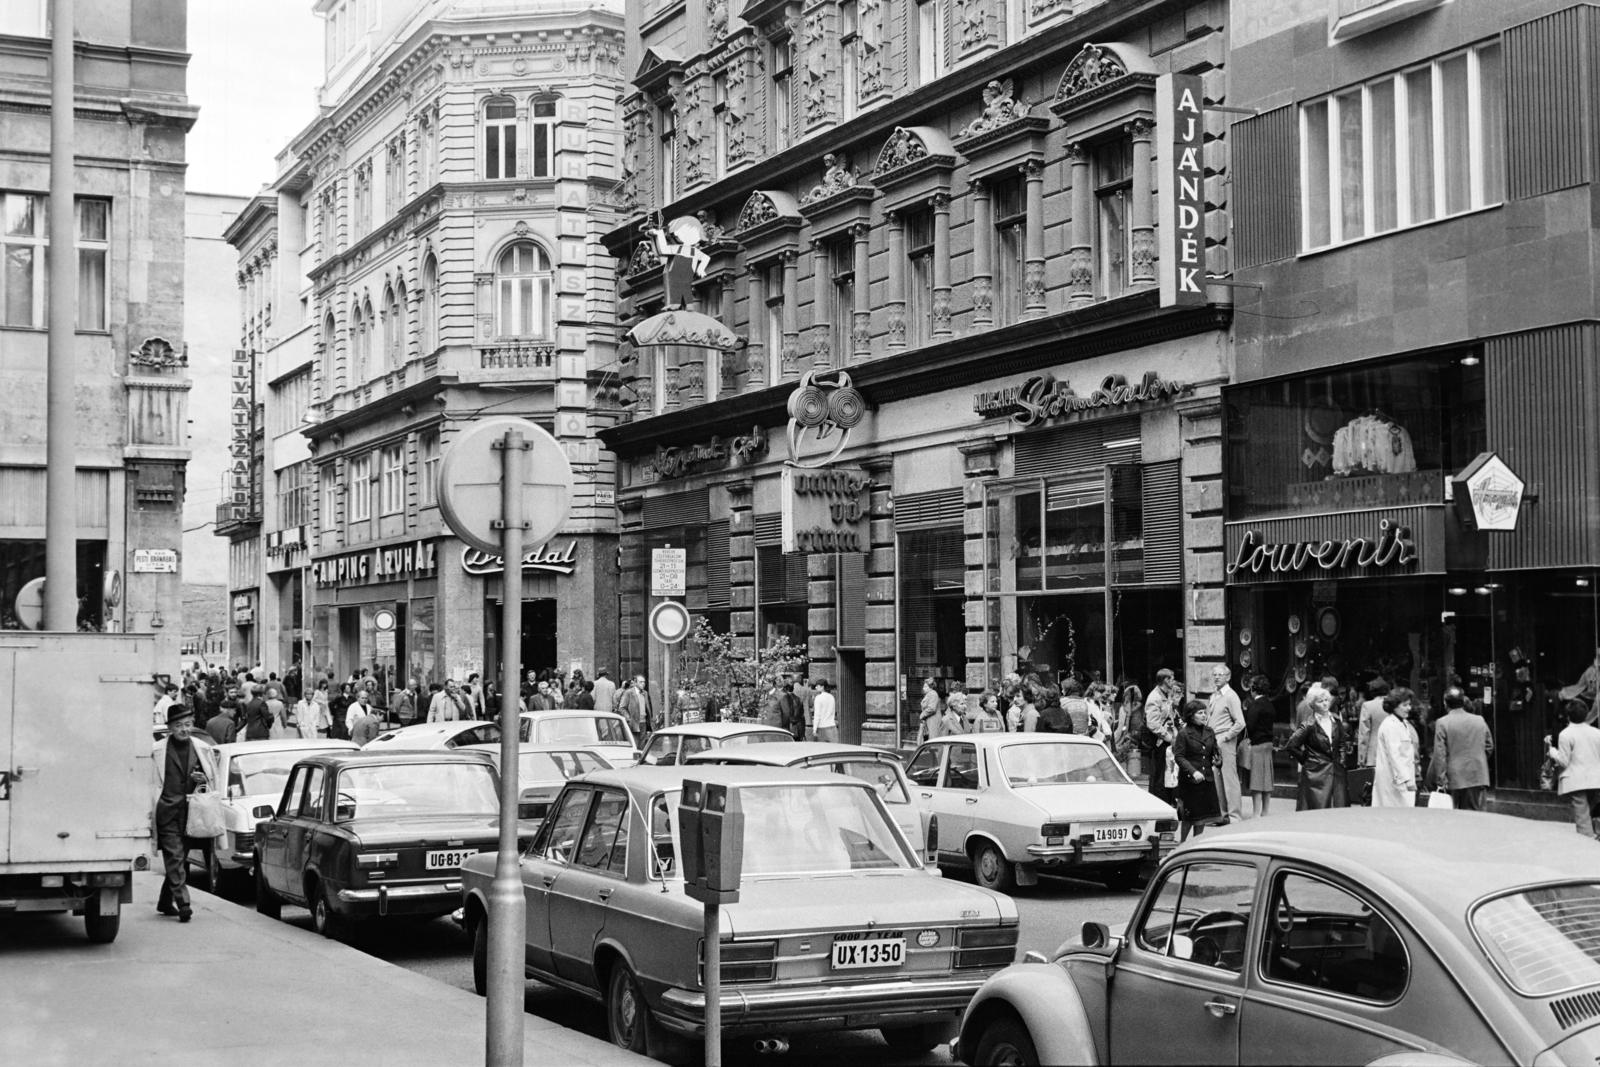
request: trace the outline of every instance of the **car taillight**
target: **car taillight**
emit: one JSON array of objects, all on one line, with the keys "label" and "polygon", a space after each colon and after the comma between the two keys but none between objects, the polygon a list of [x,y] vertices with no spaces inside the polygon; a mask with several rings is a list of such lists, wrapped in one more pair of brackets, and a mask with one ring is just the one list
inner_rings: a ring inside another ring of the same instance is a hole
[{"label": "car taillight", "polygon": [[[778,945],[775,941],[756,942],[728,942],[720,946],[721,965],[720,970],[721,980],[725,983],[771,981],[775,976],[775,959]],[[701,966],[702,984],[704,956],[702,941]]]},{"label": "car taillight", "polygon": [[127,877],[122,873],[98,873],[91,875],[90,882],[91,886],[108,887],[119,887],[124,885]]},{"label": "car taillight", "polygon": [[253,850],[254,836],[254,832],[241,832],[235,834],[235,851],[240,852],[245,852]]},{"label": "car taillight", "polygon": [[357,856],[357,865],[363,867],[374,867],[397,863],[399,854],[392,852],[385,853],[362,853]]},{"label": "car taillight", "polygon": [[1005,966],[1013,962],[1018,938],[1018,928],[1014,926],[960,929],[956,936],[957,949],[953,964],[954,969],[967,969]]},{"label": "car taillight", "polygon": [[1069,824],[1046,823],[1042,825],[1040,832],[1048,846],[1059,846],[1064,845],[1066,837],[1070,835],[1071,829]]},{"label": "car taillight", "polygon": [[518,819],[533,820],[546,818],[550,805],[547,801],[531,802],[519,802],[518,811]]},{"label": "car taillight", "polygon": [[1179,825],[1177,820],[1157,820],[1155,824],[1155,829],[1157,833],[1172,833],[1178,831]]}]

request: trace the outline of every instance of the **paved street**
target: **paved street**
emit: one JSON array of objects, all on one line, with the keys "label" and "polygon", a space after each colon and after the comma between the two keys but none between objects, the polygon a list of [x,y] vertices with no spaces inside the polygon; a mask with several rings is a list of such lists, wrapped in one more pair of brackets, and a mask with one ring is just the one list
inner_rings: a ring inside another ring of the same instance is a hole
[{"label": "paved street", "polygon": [[[1047,953],[1078,932],[1083,922],[1093,920],[1109,923],[1124,921],[1138,898],[1137,892],[1112,893],[1097,883],[1044,877],[1039,885],[1016,897],[1021,919],[1019,953],[1030,950]],[[457,926],[447,918],[425,923],[404,923],[360,929],[350,944],[366,953],[451,986],[470,991],[472,987],[470,948]],[[595,1037],[606,1038],[604,1013],[598,1004],[531,980],[527,986],[526,1006],[529,1013]],[[873,1032],[797,1036],[788,1055],[775,1060],[788,1066],[836,1064],[842,1058],[859,1058],[868,1047],[886,1056],[881,1039]],[[756,1054],[745,1042],[727,1046],[725,1060],[728,1065],[776,1062],[773,1057]],[[283,911],[284,921],[308,930],[313,926],[308,911],[287,905]],[[947,1047],[942,1047],[915,1063],[946,1064],[952,1062]]]}]

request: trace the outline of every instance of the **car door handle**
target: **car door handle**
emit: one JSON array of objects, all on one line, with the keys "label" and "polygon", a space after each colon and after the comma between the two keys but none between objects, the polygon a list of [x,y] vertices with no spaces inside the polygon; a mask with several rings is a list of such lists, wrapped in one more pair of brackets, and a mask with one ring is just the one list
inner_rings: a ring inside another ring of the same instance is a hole
[{"label": "car door handle", "polygon": [[920,796],[923,798],[927,798],[931,799],[933,794],[930,792],[920,792]]},{"label": "car door handle", "polygon": [[598,898],[602,901],[608,901],[614,891],[610,888],[606,888],[598,891]]},{"label": "car door handle", "polygon": [[965,798],[965,803],[970,804],[974,804],[978,803],[978,799],[974,797]]},{"label": "car door handle", "polygon": [[1203,1006],[1209,1011],[1212,1016],[1219,1019],[1225,1016],[1235,1015],[1238,1009],[1235,1004],[1217,999],[1205,1002]]},{"label": "car door handle", "polygon": [[551,875],[545,875],[542,879],[543,886],[546,890],[550,888],[555,880],[555,876]]}]

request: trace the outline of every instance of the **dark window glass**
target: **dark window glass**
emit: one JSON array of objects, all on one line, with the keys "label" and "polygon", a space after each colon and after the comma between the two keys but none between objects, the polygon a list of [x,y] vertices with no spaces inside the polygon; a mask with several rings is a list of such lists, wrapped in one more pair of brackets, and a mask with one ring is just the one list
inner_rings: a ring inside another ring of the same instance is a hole
[{"label": "dark window glass", "polygon": [[1355,895],[1318,879],[1288,871],[1279,877],[1269,911],[1271,918],[1264,946],[1263,970],[1267,979],[1377,1002],[1390,1002],[1401,996],[1407,984],[1409,965],[1403,941],[1390,922]]}]

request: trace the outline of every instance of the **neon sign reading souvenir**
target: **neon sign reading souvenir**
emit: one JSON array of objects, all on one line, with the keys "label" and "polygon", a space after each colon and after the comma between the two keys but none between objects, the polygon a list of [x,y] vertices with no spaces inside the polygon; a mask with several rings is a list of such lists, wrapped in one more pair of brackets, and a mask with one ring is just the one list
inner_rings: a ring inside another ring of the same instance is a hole
[{"label": "neon sign reading souvenir", "polygon": [[1324,571],[1335,571],[1350,567],[1365,569],[1380,569],[1391,565],[1408,566],[1419,558],[1410,528],[1385,519],[1380,521],[1377,539],[1360,537],[1337,540],[1275,543],[1263,541],[1256,530],[1245,530],[1234,559],[1226,568],[1229,576],[1246,571],[1252,573],[1298,573],[1314,566]]}]

